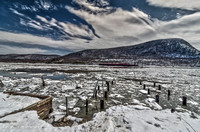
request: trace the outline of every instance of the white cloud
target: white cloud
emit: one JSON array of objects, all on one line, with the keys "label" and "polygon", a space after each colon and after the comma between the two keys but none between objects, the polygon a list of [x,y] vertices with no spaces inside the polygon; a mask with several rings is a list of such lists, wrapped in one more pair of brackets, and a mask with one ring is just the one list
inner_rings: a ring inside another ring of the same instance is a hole
[{"label": "white cloud", "polygon": [[[73,37],[69,40],[58,41],[48,38],[35,36],[30,34],[19,34],[0,31],[0,41],[4,41],[22,43],[43,45],[55,48],[69,49],[77,51],[78,50],[89,49],[104,48],[108,48],[122,46],[132,45],[151,40],[169,38],[182,38],[184,39],[200,50],[200,12],[195,13],[190,15],[183,16],[175,20],[169,21],[162,21],[155,19],[151,21],[148,15],[137,9],[133,8],[133,11],[126,11],[119,8],[114,12],[109,14],[105,13],[98,13],[96,14],[90,13],[84,10],[76,10],[70,7],[66,8],[71,12],[87,21],[91,25],[92,25],[96,33],[100,38],[95,37],[87,25],[76,25],[71,23],[65,22],[60,22],[53,18],[49,20],[41,16],[37,16],[37,18],[46,24],[42,26],[44,30],[45,25],[53,26],[58,28],[62,31],[67,33],[73,36],[87,36],[94,39],[90,41]],[[31,22],[38,26],[41,26],[38,22],[31,20]]]},{"label": "white cloud", "polygon": [[159,33],[160,37],[168,37],[170,36],[183,38],[184,39],[191,43],[192,45],[199,49],[200,49],[200,25],[200,12],[198,12],[193,14],[184,16],[179,19],[173,20],[168,22],[164,22],[160,21],[158,26],[157,27],[157,32]]},{"label": "white cloud", "polygon": [[107,48],[120,46],[131,45],[151,40],[169,38],[183,38],[194,46],[198,49],[200,49],[200,12],[189,15],[184,16],[172,21],[162,21],[155,19],[152,22],[149,18],[148,15],[134,8],[133,11],[125,11],[121,9],[117,9],[117,11],[111,14],[100,14],[94,15],[82,10],[74,10],[73,8],[67,7],[68,10],[84,19],[90,24],[92,25],[96,32],[102,39],[95,39],[91,42],[97,47]]},{"label": "white cloud", "polygon": [[90,10],[91,11],[95,11],[93,12],[100,11],[105,11],[110,9],[110,7],[105,7],[107,8],[104,7],[110,5],[109,4],[107,1],[101,0],[96,1],[94,2],[98,2],[100,6],[105,6],[103,7],[105,8],[101,8],[97,6],[95,6],[95,4],[91,2],[90,3],[86,0],[73,0],[73,2],[78,4],[83,7]]},{"label": "white cloud", "polygon": [[[152,21],[149,20],[148,15],[134,8],[132,12],[122,10],[121,8],[117,9],[114,13],[106,14],[91,14],[86,11],[80,10],[74,10],[73,8],[67,7],[68,10],[86,20],[88,23],[92,25],[96,32],[101,38],[101,39],[96,38],[90,43],[95,43],[93,44],[97,47],[106,47],[104,48],[126,45],[130,45],[130,43],[121,43],[114,40],[118,40],[124,36],[126,36],[126,38],[132,38],[137,37],[141,34],[145,33],[146,32],[154,32],[155,29],[154,29]],[[135,43],[137,42],[132,42],[132,44]],[[130,42],[128,39],[127,42]],[[125,42],[124,39],[123,42]],[[140,39],[142,38],[137,38]]]},{"label": "white cloud", "polygon": [[59,22],[58,22],[60,26],[60,29],[64,30],[65,32],[73,36],[82,36],[91,38],[93,37],[93,33],[92,32],[89,28],[88,26],[84,25],[77,26],[77,25],[69,23]]},{"label": "white cloud", "polygon": [[198,0],[147,0],[147,2],[148,2],[152,5],[164,7],[175,8],[179,8],[191,10],[195,10],[198,9],[199,11],[200,7],[200,1]]},{"label": "white cloud", "polygon": [[46,50],[42,50],[38,48],[24,48],[12,46],[13,47],[2,45],[0,45],[0,48],[1,54],[41,54],[47,52]]},{"label": "white cloud", "polygon": [[[50,28],[50,26],[52,26],[56,27],[61,31],[66,34],[67,37],[69,35],[74,36],[81,36],[91,38],[95,37],[94,36],[92,32],[89,28],[88,26],[80,24],[80,26],[67,22],[63,22],[57,21],[57,20],[53,18],[49,21],[45,18],[41,16],[38,16],[37,14],[36,18],[37,18],[46,24],[42,25],[44,26],[41,25],[40,27],[42,26],[44,30],[45,29]],[[38,29],[37,25],[35,23],[31,23],[31,25],[30,24],[29,22],[29,24],[30,26],[34,27]]]},{"label": "white cloud", "polygon": [[20,14],[17,10],[10,8],[9,8],[13,13],[23,17],[25,17],[25,15],[21,13]]}]

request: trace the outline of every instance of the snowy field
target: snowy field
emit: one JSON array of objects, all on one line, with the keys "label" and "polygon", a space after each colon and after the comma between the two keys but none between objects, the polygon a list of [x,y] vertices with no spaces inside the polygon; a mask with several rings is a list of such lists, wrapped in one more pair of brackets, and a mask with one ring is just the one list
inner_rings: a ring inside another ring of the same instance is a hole
[{"label": "snowy field", "polygon": [[[44,95],[49,95],[53,97],[53,105],[54,111],[46,122],[38,119],[36,112],[32,111],[20,113],[14,115],[10,115],[0,119],[0,127],[4,131],[59,131],[129,131],[200,131],[200,68],[170,67],[155,67],[133,68],[116,68],[100,67],[96,65],[77,65],[55,64],[26,64],[4,63],[0,63],[0,80],[3,82],[4,86],[0,88],[1,92],[9,90],[24,93],[30,93]],[[65,102],[65,97],[69,98],[68,99],[69,116],[65,119],[74,121],[71,127],[53,127],[51,124],[54,116],[56,121],[65,116],[66,111]],[[100,99],[103,99],[103,91],[107,90],[106,81],[113,81],[114,85],[110,83],[110,89],[107,100],[105,100],[105,106],[106,110],[104,112],[100,112],[99,106]],[[92,98],[94,89],[98,84],[100,88],[97,99]],[[87,98],[89,101],[89,111],[87,116],[85,110],[85,102]],[[187,106],[182,106],[182,97],[187,96]],[[160,99],[159,104],[155,102],[155,95],[159,95]],[[44,76],[46,86],[42,86],[41,76]],[[171,91],[171,95],[168,99],[167,94],[168,89]],[[79,124],[87,120],[90,121],[80,125]],[[158,85],[161,85],[161,90],[158,90]],[[147,89],[150,89],[150,94],[147,94]],[[1,99],[6,95],[0,94]],[[175,109],[175,112],[171,113],[171,109]],[[1,108],[0,113],[4,112]],[[145,83],[146,89],[143,88]],[[155,81],[156,86],[153,86]]]}]

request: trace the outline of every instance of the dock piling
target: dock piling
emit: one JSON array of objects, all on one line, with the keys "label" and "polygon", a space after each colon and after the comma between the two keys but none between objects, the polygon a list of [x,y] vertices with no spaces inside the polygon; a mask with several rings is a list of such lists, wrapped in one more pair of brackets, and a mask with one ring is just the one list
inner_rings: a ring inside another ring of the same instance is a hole
[{"label": "dock piling", "polygon": [[155,98],[156,103],[160,104],[159,103],[159,95],[156,95],[156,100]]}]

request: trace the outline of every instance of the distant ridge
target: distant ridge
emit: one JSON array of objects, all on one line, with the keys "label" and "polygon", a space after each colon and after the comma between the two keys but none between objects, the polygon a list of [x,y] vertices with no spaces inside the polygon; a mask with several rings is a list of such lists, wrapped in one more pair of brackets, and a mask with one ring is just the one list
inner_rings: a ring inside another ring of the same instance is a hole
[{"label": "distant ridge", "polygon": [[0,55],[0,61],[3,62],[33,62],[31,63],[36,62],[46,62],[55,58],[61,57],[58,55],[51,55],[35,54],[8,54],[6,55]]},{"label": "distant ridge", "polygon": [[83,61],[98,59],[134,59],[138,58],[151,59],[159,59],[163,58],[176,59],[195,59],[200,58],[200,51],[196,49],[192,46],[186,41],[182,39],[176,38],[172,38],[170,39],[163,39],[155,40],[143,43],[137,45],[120,47],[115,48],[103,49],[92,49],[84,50],[79,52],[73,53],[63,56],[59,58],[55,58],[53,62],[57,62],[62,63],[64,62]]},{"label": "distant ridge", "polygon": [[110,60],[114,60],[123,63],[124,60],[127,60],[145,64],[150,65],[188,65],[193,66],[200,65],[200,51],[195,48],[192,46],[186,41],[182,39],[176,38],[172,38],[168,39],[162,39],[150,41],[136,45],[120,47],[103,49],[90,49],[77,52],[69,54],[64,56],[54,55],[31,54],[16,54],[0,55],[0,62],[19,62],[42,63],[59,63],[92,64],[98,64],[101,62],[113,62]]}]

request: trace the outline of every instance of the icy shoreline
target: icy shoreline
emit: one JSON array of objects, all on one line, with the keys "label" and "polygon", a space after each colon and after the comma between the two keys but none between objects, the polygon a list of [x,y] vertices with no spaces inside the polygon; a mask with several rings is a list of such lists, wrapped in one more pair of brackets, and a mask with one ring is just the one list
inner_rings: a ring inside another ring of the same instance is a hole
[{"label": "icy shoreline", "polygon": [[[47,64],[15,64],[1,63],[0,74],[0,78],[4,85],[0,90],[1,91],[9,91],[11,90],[15,92],[35,94],[53,96],[53,107],[54,111],[50,116],[50,117],[54,116],[56,121],[62,118],[66,115],[65,99],[67,96],[69,114],[68,119],[75,121],[72,127],[54,127],[50,124],[42,120],[39,120],[36,111],[30,111],[0,118],[0,128],[4,131],[77,131],[148,131],[198,131],[199,129],[200,104],[199,99],[200,87],[199,83],[200,79],[200,72],[199,68],[175,67],[176,68],[164,67],[127,68],[103,68],[93,65],[69,65],[59,64],[55,65]],[[110,91],[109,90],[108,98],[105,102],[105,106],[106,112],[99,112],[100,101],[103,97],[103,91],[107,90],[106,81],[110,81]],[[93,99],[93,94],[96,84],[98,84],[100,88],[97,99]],[[89,99],[89,115],[86,115],[85,108],[86,99]],[[182,107],[182,97],[187,95],[187,106]],[[93,119],[92,120],[78,126],[80,119],[87,120]],[[41,76],[46,75],[45,81],[46,85],[42,86]],[[156,104],[155,99],[156,95],[159,95],[160,102]],[[171,92],[170,98],[167,97],[167,91],[170,90]],[[171,109],[175,109],[175,113],[171,113]],[[52,117],[47,121],[52,123]],[[62,126],[70,125],[66,123],[65,125],[59,125]],[[161,90],[159,90],[159,86],[161,86]],[[114,84],[111,83],[114,79]],[[23,72],[24,68],[27,70]],[[150,89],[150,95],[148,92]]]},{"label": "icy shoreline", "polygon": [[[103,131],[110,132],[140,132],[149,131],[147,132],[164,131],[194,131],[198,132],[200,129],[200,116],[196,115],[195,116],[189,112],[177,112],[171,113],[170,109],[160,111],[156,111],[144,106],[138,105],[131,105],[127,106],[114,106],[108,109],[104,112],[97,113],[93,119],[93,120],[77,126],[77,123],[74,123],[72,127],[54,127],[46,122],[42,120],[38,119],[37,113],[34,111],[29,111],[18,113],[14,115],[10,115],[0,119],[0,125],[1,131],[6,132],[14,131],[17,132],[25,132],[27,131],[32,132],[45,131],[43,132],[66,131],[72,132],[79,131],[86,132],[90,131],[95,132],[99,132]],[[193,115],[193,119],[191,116]]]}]

